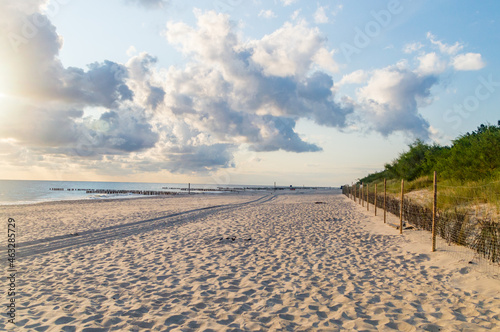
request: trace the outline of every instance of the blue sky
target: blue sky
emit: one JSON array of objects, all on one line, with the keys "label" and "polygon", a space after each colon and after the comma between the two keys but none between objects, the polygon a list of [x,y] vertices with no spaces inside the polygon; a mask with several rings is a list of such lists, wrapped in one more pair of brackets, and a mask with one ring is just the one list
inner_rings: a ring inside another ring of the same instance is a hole
[{"label": "blue sky", "polygon": [[8,1],[0,5],[0,147],[0,169],[4,179],[97,180],[106,181],[181,182],[229,184],[340,185],[381,169],[417,138],[442,144],[487,122],[494,124],[500,119],[499,25],[500,5],[497,1],[323,1],[277,0],[268,2],[244,0],[183,1],[143,0],[50,0]]}]

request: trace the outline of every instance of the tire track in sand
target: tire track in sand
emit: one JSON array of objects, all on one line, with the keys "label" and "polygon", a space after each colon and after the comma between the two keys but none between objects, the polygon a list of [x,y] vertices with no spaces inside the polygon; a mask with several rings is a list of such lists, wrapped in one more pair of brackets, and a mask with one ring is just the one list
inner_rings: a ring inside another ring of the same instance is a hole
[{"label": "tire track in sand", "polygon": [[17,258],[22,259],[22,258],[77,246],[84,246],[125,237],[154,230],[170,227],[183,223],[194,221],[211,214],[223,211],[238,209],[253,204],[262,204],[270,201],[276,198],[276,194],[268,194],[255,199],[241,203],[217,205],[184,211],[171,214],[156,218],[137,221],[130,223],[107,227],[96,230],[90,230],[75,234],[69,234],[26,242],[22,242],[18,244]]}]

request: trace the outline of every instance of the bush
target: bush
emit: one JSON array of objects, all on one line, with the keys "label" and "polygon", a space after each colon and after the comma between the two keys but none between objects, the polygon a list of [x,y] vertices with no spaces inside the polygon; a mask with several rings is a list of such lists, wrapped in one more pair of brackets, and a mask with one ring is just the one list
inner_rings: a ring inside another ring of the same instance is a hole
[{"label": "bush", "polygon": [[475,181],[494,178],[500,174],[500,120],[498,125],[480,125],[476,131],[461,136],[454,140],[451,147],[427,144],[419,139],[409,145],[409,151],[400,154],[392,163],[386,164],[383,171],[371,174],[361,179],[360,182],[368,183],[381,181],[383,179],[404,179],[409,182],[419,178],[432,176],[434,170],[438,171],[441,180],[456,180],[461,182],[470,181]]}]

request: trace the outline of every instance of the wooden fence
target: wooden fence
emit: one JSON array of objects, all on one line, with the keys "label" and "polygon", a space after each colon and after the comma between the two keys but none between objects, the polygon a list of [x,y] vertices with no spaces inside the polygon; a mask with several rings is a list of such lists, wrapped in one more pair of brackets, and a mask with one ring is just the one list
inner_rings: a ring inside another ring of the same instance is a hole
[{"label": "wooden fence", "polygon": [[404,181],[401,181],[400,199],[387,195],[386,181],[384,181],[384,188],[380,189],[373,185],[362,183],[351,186],[347,185],[343,186],[343,193],[357,203],[369,210],[371,205],[375,215],[377,215],[377,208],[384,211],[384,223],[387,221],[386,213],[391,213],[399,217],[399,224],[398,229],[401,235],[406,226],[410,225],[418,229],[432,232],[432,244],[431,251],[436,251],[436,236],[440,236],[449,244],[453,243],[473,249],[479,255],[494,263],[500,263],[500,223],[487,217],[473,217],[466,212],[457,208],[453,210],[441,211],[437,209],[438,194],[437,189],[437,177],[434,173],[433,196],[433,207],[429,208],[413,202],[405,198]]}]

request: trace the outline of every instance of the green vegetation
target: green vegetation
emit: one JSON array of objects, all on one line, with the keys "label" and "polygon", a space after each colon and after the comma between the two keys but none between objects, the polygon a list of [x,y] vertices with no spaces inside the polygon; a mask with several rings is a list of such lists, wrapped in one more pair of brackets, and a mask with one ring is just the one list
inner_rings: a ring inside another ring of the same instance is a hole
[{"label": "green vegetation", "polygon": [[482,125],[475,131],[461,136],[454,140],[452,146],[429,145],[418,139],[409,146],[409,151],[403,153],[390,164],[386,164],[384,170],[361,179],[360,182],[373,182],[384,178],[389,179],[404,179],[409,182],[421,177],[431,176],[434,170],[438,172],[441,179],[456,180],[462,183],[495,178],[500,172],[500,121],[498,126],[492,125]]},{"label": "green vegetation", "polygon": [[475,131],[460,136],[452,142],[451,146],[430,145],[418,140],[409,145],[409,151],[400,154],[392,163],[386,164],[384,170],[367,176],[358,181],[365,183],[380,183],[387,179],[387,192],[397,194],[400,190],[400,180],[405,179],[405,192],[422,189],[431,190],[433,181],[433,172],[437,171],[438,177],[439,207],[445,209],[460,206],[469,208],[473,205],[488,203],[500,210],[500,120],[498,125],[481,125]]}]

